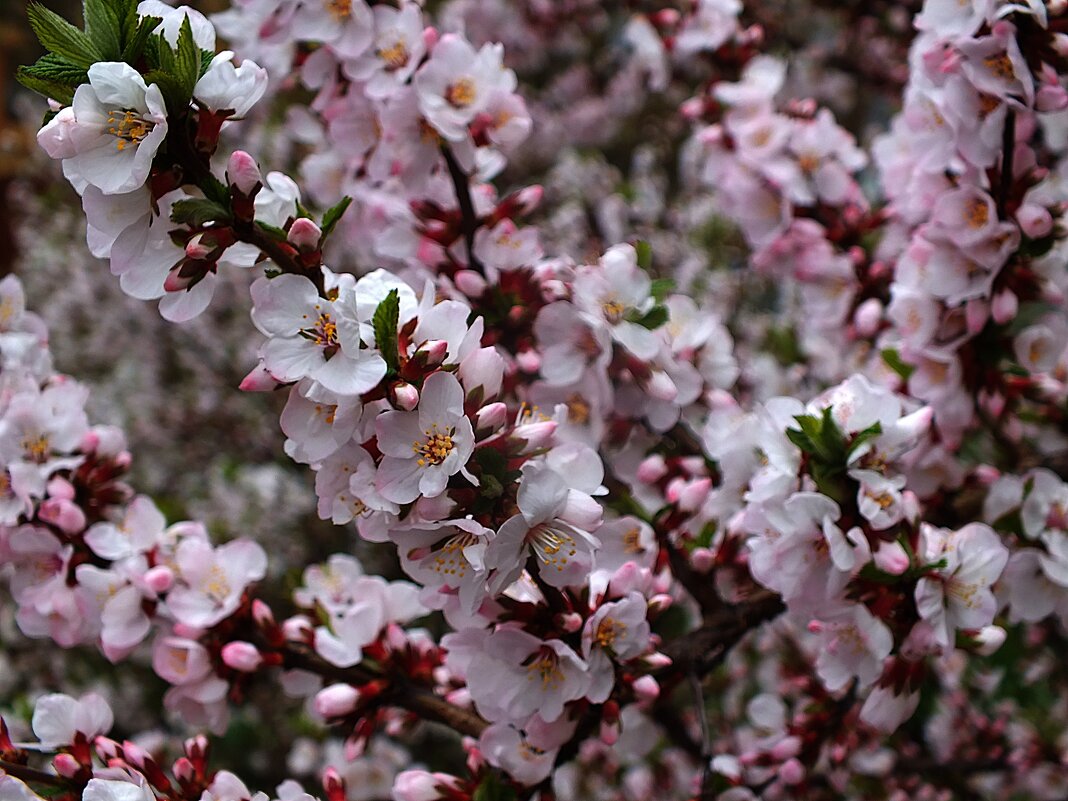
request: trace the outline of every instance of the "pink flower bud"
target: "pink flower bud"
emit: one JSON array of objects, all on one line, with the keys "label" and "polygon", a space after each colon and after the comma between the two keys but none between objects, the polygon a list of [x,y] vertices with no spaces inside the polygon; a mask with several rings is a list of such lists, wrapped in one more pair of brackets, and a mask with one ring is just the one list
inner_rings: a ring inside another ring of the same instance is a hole
[{"label": "pink flower bud", "polygon": [[193,283],[193,278],[203,274],[195,270],[190,275],[183,275],[181,265],[171,269],[166,276],[163,289],[167,292],[181,292],[187,290]]},{"label": "pink flower bud", "polygon": [[348,684],[333,684],[319,691],[316,695],[314,701],[314,706],[319,715],[326,719],[339,718],[349,714],[355,710],[360,698],[359,690]]},{"label": "pink flower bud", "polygon": [[428,368],[434,368],[442,364],[448,353],[448,343],[444,340],[428,340],[414,353],[413,358],[418,363],[424,365]]},{"label": "pink flower bud", "polygon": [[276,623],[274,615],[268,604],[260,599],[255,599],[252,603],[252,616],[257,625],[261,628],[266,629],[275,627]]},{"label": "pink flower bud", "polygon": [[649,379],[646,383],[644,388],[649,395],[656,399],[667,402],[674,401],[678,394],[678,389],[666,372],[655,370],[651,374]]},{"label": "pink flower bud", "polygon": [[800,783],[805,778],[805,768],[795,757],[782,764],[779,770],[779,777],[786,785],[795,785]]},{"label": "pink flower bud", "polygon": [[540,204],[544,195],[544,190],[542,186],[535,184],[523,188],[516,194],[517,210],[519,215],[528,215],[534,211]]},{"label": "pink flower bud", "polygon": [[262,392],[271,391],[277,388],[280,384],[266,369],[261,362],[242,380],[239,386],[240,390],[248,392]]},{"label": "pink flower bud", "polygon": [[660,670],[669,666],[672,664],[672,659],[665,654],[659,652],[655,652],[641,657],[641,661],[651,670]]},{"label": "pink flower bud", "polygon": [[311,640],[314,635],[314,630],[310,622],[306,617],[300,616],[294,616],[284,621],[282,625],[283,635],[287,641],[296,642],[307,642]]},{"label": "pink flower bud", "polygon": [[901,575],[910,567],[910,561],[907,553],[899,542],[883,542],[873,556],[874,563],[881,571],[894,575]]},{"label": "pink flower bud", "polygon": [[660,480],[667,472],[667,467],[665,459],[660,454],[654,454],[644,459],[639,466],[637,472],[637,477],[640,482],[648,484],[653,484]]},{"label": "pink flower bud", "polygon": [[406,383],[400,383],[393,388],[394,402],[397,407],[405,411],[411,411],[417,407],[419,400],[419,392],[413,385]]},{"label": "pink flower bud", "polygon": [[70,501],[62,498],[55,499],[50,498],[41,503],[37,515],[44,521],[56,526],[68,534],[74,534],[84,530],[86,523],[85,515],[81,508]]},{"label": "pink flower bud", "polygon": [[521,424],[515,428],[510,438],[511,442],[518,447],[518,454],[527,454],[547,448],[553,443],[557,424],[553,419]]},{"label": "pink flower bud", "polygon": [[58,477],[54,477],[47,483],[47,493],[49,497],[66,500],[73,500],[76,493],[74,486],[65,479]]},{"label": "pink flower bud", "polygon": [[288,233],[288,241],[301,252],[311,252],[317,249],[322,236],[322,230],[315,222],[307,218],[298,218],[292,224]]},{"label": "pink flower bud", "polygon": [[159,565],[147,570],[143,577],[145,584],[154,592],[158,595],[166,592],[173,586],[175,578],[174,572],[170,567],[163,565]]},{"label": "pink flower bud", "polygon": [[172,773],[178,781],[185,783],[191,783],[195,778],[195,769],[192,762],[187,757],[181,757],[175,761],[172,767]]},{"label": "pink flower bud", "polygon": [[437,801],[443,798],[441,792],[436,788],[442,784],[438,776],[422,770],[408,770],[397,775],[392,788],[392,797],[398,801]]},{"label": "pink flower bud", "polygon": [[231,185],[244,195],[251,195],[262,182],[262,176],[258,166],[252,156],[246,152],[238,150],[231,154],[226,171],[227,178]]},{"label": "pink flower bud", "polygon": [[66,753],[61,753],[56,756],[53,761],[53,766],[59,776],[70,779],[74,777],[80,771],[82,767],[78,761],[71,755]]},{"label": "pink flower bud", "polygon": [[989,317],[989,307],[984,298],[972,298],[967,301],[965,308],[965,314],[967,329],[971,334],[978,334],[984,327]]},{"label": "pink flower bud", "polygon": [[559,614],[556,619],[557,624],[564,632],[573,633],[579,631],[583,625],[583,621],[581,615],[573,612]]},{"label": "pink flower bud", "polygon": [[1063,87],[1053,84],[1045,84],[1037,91],[1036,95],[1035,104],[1038,111],[1043,112],[1053,112],[1060,111],[1068,107],[1068,92]]},{"label": "pink flower bud", "polygon": [[453,277],[453,281],[458,290],[470,298],[478,298],[483,294],[488,284],[485,278],[477,272],[472,270],[460,270]]},{"label": "pink flower bud", "polygon": [[656,700],[660,693],[660,688],[656,679],[649,675],[645,675],[638,678],[632,683],[632,687],[637,698],[641,701],[650,702]]},{"label": "pink flower bud", "polygon": [[209,242],[205,242],[203,234],[197,234],[186,243],[185,250],[186,257],[195,260],[202,260],[206,259],[212,254],[215,249],[214,243]]},{"label": "pink flower bud", "polygon": [[524,350],[516,355],[516,364],[522,372],[533,374],[540,370],[541,362],[541,356],[535,350]]},{"label": "pink flower bud", "polygon": [[690,555],[691,566],[699,573],[707,573],[714,567],[715,561],[715,556],[714,552],[707,548],[699,547],[693,550]]},{"label": "pink flower bud", "polygon": [[506,424],[508,417],[508,412],[506,404],[498,402],[483,407],[475,413],[475,431],[481,438],[500,429]]},{"label": "pink flower bud", "polygon": [[93,745],[100,759],[105,762],[119,757],[121,747],[118,742],[106,736],[100,735],[94,739]]},{"label": "pink flower bud", "polygon": [[249,673],[255,672],[263,663],[263,658],[256,647],[250,643],[238,641],[225,644],[221,651],[222,662],[233,670]]},{"label": "pink flower bud", "polygon": [[1010,290],[1005,289],[994,296],[991,306],[991,313],[994,320],[999,324],[1004,324],[1014,319],[1017,313],[1019,304],[1017,296]]},{"label": "pink flower bud", "polygon": [[976,645],[976,652],[982,656],[989,656],[998,650],[1005,641],[1007,635],[1004,629],[995,625],[990,625],[981,629],[975,637]]},{"label": "pink flower bud", "polygon": [[437,43],[440,37],[439,32],[434,28],[429,26],[424,29],[422,37],[427,51],[431,52]]},{"label": "pink flower bud", "polygon": [[123,742],[122,749],[125,760],[130,764],[139,769],[143,769],[146,761],[151,759],[150,755],[143,748],[132,741],[127,740]]},{"label": "pink flower bud", "polygon": [[1016,213],[1016,218],[1024,234],[1031,239],[1037,239],[1047,236],[1053,229],[1053,219],[1048,209],[1042,206],[1031,203],[1024,203]]},{"label": "pink flower bud", "polygon": [[875,298],[869,298],[858,307],[854,315],[854,323],[857,334],[863,337],[871,337],[877,332],[882,319],[883,307],[880,301]]},{"label": "pink flower bud", "polygon": [[612,722],[602,721],[600,728],[600,738],[602,742],[609,746],[614,745],[618,740],[620,732],[620,727],[618,719]]}]

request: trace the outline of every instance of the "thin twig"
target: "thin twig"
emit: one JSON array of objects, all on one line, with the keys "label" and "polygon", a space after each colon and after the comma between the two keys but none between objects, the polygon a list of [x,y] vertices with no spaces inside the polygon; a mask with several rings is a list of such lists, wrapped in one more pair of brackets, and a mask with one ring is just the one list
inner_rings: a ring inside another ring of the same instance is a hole
[{"label": "thin twig", "polygon": [[4,773],[28,784],[33,784],[63,788],[70,788],[70,782],[57,775],[38,770],[27,766],[0,760],[0,773]]},{"label": "thin twig", "polygon": [[469,176],[462,169],[448,145],[443,144],[441,148],[454,188],[462,218],[462,232],[464,236],[467,253],[469,267],[481,273],[485,273],[484,267],[474,253],[474,241],[475,233],[480,224],[475,212],[470,190]]}]

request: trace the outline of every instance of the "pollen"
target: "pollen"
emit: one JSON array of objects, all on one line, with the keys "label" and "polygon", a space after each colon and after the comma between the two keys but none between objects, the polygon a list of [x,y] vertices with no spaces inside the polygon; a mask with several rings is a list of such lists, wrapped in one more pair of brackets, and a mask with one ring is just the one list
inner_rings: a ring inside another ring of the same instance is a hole
[{"label": "pollen", "polygon": [[591,414],[591,408],[589,403],[578,393],[574,393],[566,400],[568,421],[578,425],[584,425],[589,422]]},{"label": "pollen", "polygon": [[598,646],[607,649],[613,647],[616,641],[626,635],[627,627],[625,624],[606,617],[599,624],[595,634],[595,640]]},{"label": "pollen", "polygon": [[381,47],[376,50],[376,54],[379,59],[384,62],[387,71],[394,71],[402,68],[407,65],[410,55],[408,50],[404,41],[398,40],[391,44]]},{"label": "pollen", "polygon": [[1001,54],[987,57],[982,60],[984,64],[998,79],[1009,81],[1015,79],[1015,71],[1011,60],[1007,54],[1003,53]]},{"label": "pollen", "polygon": [[555,524],[543,523],[530,530],[526,539],[529,546],[540,561],[548,568],[554,568],[558,571],[563,571],[571,558],[577,555],[577,547],[575,538],[565,529],[565,524],[554,520]]},{"label": "pollen", "polygon": [[203,590],[209,597],[218,602],[222,602],[231,594],[232,588],[224,571],[218,564],[214,564],[210,569]]},{"label": "pollen", "polygon": [[564,683],[565,677],[559,667],[557,655],[548,648],[542,648],[535,659],[527,665],[528,681],[535,681],[540,679],[543,691]]},{"label": "pollen", "polygon": [[477,97],[476,85],[472,79],[465,77],[453,83],[448,86],[445,93],[445,99],[453,106],[457,108],[465,108],[473,104]]},{"label": "pollen", "polygon": [[435,423],[430,429],[424,430],[425,440],[413,442],[412,448],[414,453],[418,455],[418,465],[422,467],[435,466],[442,464],[455,447],[453,437],[454,429],[450,428],[445,433],[439,430]]},{"label": "pollen", "polygon": [[974,198],[968,202],[964,212],[964,217],[968,226],[973,229],[980,229],[987,225],[990,216],[988,204],[980,198]]},{"label": "pollen", "polygon": [[29,460],[35,462],[42,463],[46,460],[50,450],[50,442],[48,436],[44,434],[29,435],[23,439],[22,446],[24,452]]},{"label": "pollen", "polygon": [[625,532],[623,535],[624,552],[628,554],[637,554],[643,551],[640,540],[641,533],[639,528],[635,526]]},{"label": "pollen", "polygon": [[338,347],[337,334],[337,324],[332,319],[329,313],[320,312],[314,326],[299,330],[299,335],[311,341],[318,346],[325,349]]},{"label": "pollen", "polygon": [[352,0],[326,0],[325,7],[332,17],[339,22],[346,20],[352,15]]},{"label": "pollen", "polygon": [[623,318],[627,307],[616,298],[610,298],[602,303],[602,310],[607,320],[613,324],[619,323]]},{"label": "pollen", "polygon": [[144,120],[132,111],[113,110],[109,112],[107,120],[107,132],[116,138],[116,149],[122,151],[130,144],[138,145],[154,128],[154,123]]}]

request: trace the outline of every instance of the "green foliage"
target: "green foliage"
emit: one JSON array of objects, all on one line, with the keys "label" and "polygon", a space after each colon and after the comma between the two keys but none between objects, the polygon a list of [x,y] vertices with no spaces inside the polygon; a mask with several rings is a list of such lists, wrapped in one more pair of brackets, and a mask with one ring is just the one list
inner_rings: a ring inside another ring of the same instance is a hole
[{"label": "green foliage", "polygon": [[660,327],[668,322],[669,318],[669,313],[666,307],[662,305],[657,305],[644,315],[635,315],[627,319],[647,329],[653,330]]},{"label": "green foliage", "polygon": [[74,65],[87,69],[96,62],[105,60],[99,49],[86,33],[80,30],[52,11],[39,3],[33,2],[28,6],[27,13],[31,27],[41,44],[51,53],[60,56]]},{"label": "green foliage", "polygon": [[649,270],[652,266],[653,259],[652,246],[648,241],[643,240],[639,240],[634,245],[637,257],[637,265],[644,270]]},{"label": "green foliage", "polygon": [[230,213],[228,209],[215,201],[205,198],[192,198],[178,201],[172,206],[171,221],[180,224],[187,224],[195,227],[218,221],[226,221],[230,219]]},{"label": "green foliage", "polygon": [[352,198],[346,195],[335,205],[326,211],[323,216],[321,228],[323,240],[330,235],[352,202]]},{"label": "green foliage", "polygon": [[651,295],[658,303],[662,303],[675,289],[675,281],[670,278],[656,278],[651,283]]},{"label": "green foliage", "polygon": [[400,369],[398,346],[399,294],[394,288],[377,307],[372,320],[377,347],[381,353],[389,369],[395,373]]},{"label": "green foliage", "polygon": [[491,772],[484,777],[472,796],[472,801],[516,801],[517,797],[515,790],[503,782],[501,778],[497,773]]},{"label": "green foliage", "polygon": [[881,354],[884,362],[905,381],[909,379],[915,370],[915,367],[904,362],[901,358],[899,353],[896,349],[888,348],[882,351]]}]

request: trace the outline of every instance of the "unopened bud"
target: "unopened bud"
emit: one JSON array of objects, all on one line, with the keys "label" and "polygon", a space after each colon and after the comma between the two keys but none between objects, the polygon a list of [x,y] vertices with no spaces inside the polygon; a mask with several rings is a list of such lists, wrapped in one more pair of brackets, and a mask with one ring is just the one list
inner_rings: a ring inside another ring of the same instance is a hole
[{"label": "unopened bud", "polygon": [[982,628],[975,637],[976,646],[976,652],[982,656],[989,656],[998,650],[1006,640],[1006,631],[1001,627],[993,625]]},{"label": "unopened bud", "polygon": [[459,291],[469,298],[478,298],[483,294],[488,284],[485,278],[477,272],[472,270],[460,270],[453,277],[453,282]]},{"label": "unopened bud", "polygon": [[271,391],[277,388],[281,384],[267,370],[261,362],[242,380],[239,386],[240,390],[248,392],[262,392]]},{"label": "unopened bud", "polygon": [[53,766],[59,776],[70,779],[77,775],[82,768],[78,761],[71,755],[66,753],[61,753],[56,756],[53,761]]},{"label": "unopened bud", "polygon": [[316,250],[322,237],[322,229],[313,221],[307,218],[298,218],[293,223],[288,233],[288,241],[301,252],[311,252]]},{"label": "unopened bud", "polygon": [[166,592],[173,586],[175,578],[174,572],[170,567],[163,565],[159,565],[147,570],[143,577],[146,585],[154,592],[158,595]]},{"label": "unopened bud", "polygon": [[995,322],[999,324],[1004,324],[1014,319],[1017,313],[1019,306],[1018,298],[1011,290],[1005,289],[995,295],[992,300],[991,307],[991,314]]},{"label": "unopened bud", "polygon": [[411,411],[416,408],[419,402],[419,391],[412,385],[405,382],[396,384],[393,389],[394,403],[397,407],[405,411]]},{"label": "unopened bud", "polygon": [[359,691],[350,684],[333,684],[319,691],[316,695],[314,701],[314,706],[319,715],[326,719],[343,717],[354,711],[360,699]]},{"label": "unopened bud", "polygon": [[241,641],[236,641],[225,644],[221,651],[222,660],[225,665],[236,671],[250,673],[254,672],[262,666],[264,659],[255,646],[250,643]]},{"label": "unopened bud", "polygon": [[252,603],[252,615],[254,620],[258,626],[265,629],[272,628],[276,626],[275,618],[271,609],[265,602],[260,599],[255,599]]},{"label": "unopened bud", "polygon": [[637,698],[641,701],[650,702],[656,700],[660,693],[660,687],[656,679],[648,675],[637,678],[632,684],[633,690]]},{"label": "unopened bud", "polygon": [[41,503],[38,510],[38,515],[41,520],[56,526],[68,534],[74,534],[84,530],[86,523],[86,517],[81,508],[70,501],[62,498],[50,498]]},{"label": "unopened bud", "polygon": [[475,432],[481,438],[498,430],[506,424],[508,416],[508,412],[506,404],[498,402],[483,407],[475,413]]},{"label": "unopened bud", "polygon": [[580,630],[584,624],[582,618],[578,613],[572,612],[562,613],[556,616],[556,624],[564,631],[570,633],[574,633]]},{"label": "unopened bud", "polygon": [[527,454],[547,448],[553,443],[557,424],[555,420],[546,420],[519,425],[515,428],[511,438],[519,447],[518,454]]},{"label": "unopened bud", "polygon": [[262,175],[254,158],[246,152],[238,150],[231,154],[227,167],[226,173],[229,183],[241,193],[247,196],[253,194],[257,188],[262,185]]},{"label": "unopened bud", "polygon": [[444,340],[429,340],[419,347],[413,355],[413,360],[427,368],[434,368],[440,366],[444,361],[448,353],[448,342]]},{"label": "unopened bud", "polygon": [[640,482],[647,484],[653,484],[660,480],[667,472],[667,466],[664,457],[658,454],[655,454],[648,457],[641,462],[637,471],[637,477]]}]

